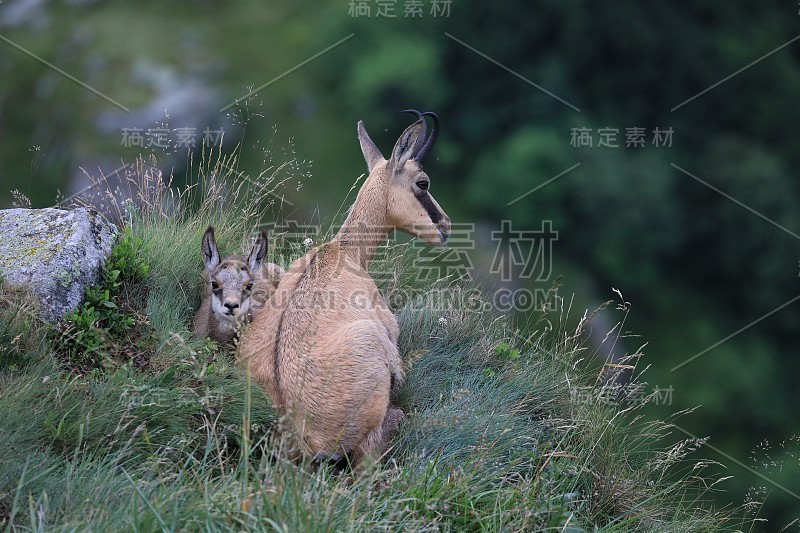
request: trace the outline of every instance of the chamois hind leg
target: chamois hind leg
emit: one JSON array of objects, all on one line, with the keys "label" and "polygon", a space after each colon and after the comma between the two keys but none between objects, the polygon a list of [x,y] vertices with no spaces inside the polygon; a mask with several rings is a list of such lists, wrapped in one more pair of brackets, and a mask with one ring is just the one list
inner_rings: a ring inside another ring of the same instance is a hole
[{"label": "chamois hind leg", "polygon": [[398,351],[397,346],[399,335],[399,328],[395,315],[387,308],[378,308],[376,311],[381,323],[384,327],[389,340],[389,344],[386,355],[391,377],[391,394],[395,395],[404,380],[404,373],[403,364]]},{"label": "chamois hind leg", "polygon": [[376,461],[380,455],[385,452],[391,440],[397,432],[406,418],[404,413],[401,409],[390,406],[381,425],[371,432],[357,448],[353,453],[353,464],[358,465],[366,456]]},{"label": "chamois hind leg", "polygon": [[308,357],[314,364],[313,371],[293,379],[298,385],[284,399],[297,404],[298,413],[306,419],[301,429],[308,455],[324,454],[329,457],[338,452],[352,454],[369,434],[382,424],[389,406],[392,375],[388,359],[388,353],[396,350],[381,323],[374,320],[358,320],[342,325],[318,343]]},{"label": "chamois hind leg", "polygon": [[404,412],[399,408],[390,406],[386,416],[381,427],[383,435],[382,449],[388,447],[389,443],[394,437],[397,432],[406,419]]}]

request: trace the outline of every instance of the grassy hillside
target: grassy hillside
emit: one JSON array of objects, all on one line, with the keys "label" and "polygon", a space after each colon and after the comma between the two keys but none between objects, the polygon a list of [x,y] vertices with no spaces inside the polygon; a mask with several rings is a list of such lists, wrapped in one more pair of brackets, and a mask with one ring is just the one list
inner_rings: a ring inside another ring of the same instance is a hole
[{"label": "grassy hillside", "polygon": [[[338,475],[287,459],[287,438],[266,397],[236,364],[234,349],[193,338],[188,328],[199,298],[199,239],[208,224],[216,225],[223,254],[242,249],[255,220],[261,220],[272,202],[270,191],[298,171],[296,163],[265,164],[262,174],[245,180],[234,172],[237,161],[210,156],[193,167],[191,184],[181,192],[172,191],[158,172],[142,161],[131,172],[131,199],[109,197],[109,211],[127,227],[107,266],[102,287],[59,329],[36,322],[27,295],[3,287],[0,302],[0,526],[10,530],[240,530],[244,528],[273,531],[408,530],[707,531],[744,529],[746,524],[709,504],[712,480],[702,478],[706,461],[691,456],[701,443],[676,437],[674,447],[659,450],[655,443],[671,431],[668,423],[643,419],[639,412],[650,398],[605,387],[581,342],[588,317],[577,330],[564,330],[565,316],[542,315],[540,321],[523,332],[481,300],[474,289],[446,279],[424,287],[415,282],[409,247],[397,246],[382,251],[395,271],[381,278],[382,289],[396,309],[401,328],[400,351],[407,367],[407,381],[395,401],[409,416],[383,460],[357,475]],[[303,248],[289,243],[271,248],[271,256],[285,264]],[[636,366],[639,353],[626,362]]]}]

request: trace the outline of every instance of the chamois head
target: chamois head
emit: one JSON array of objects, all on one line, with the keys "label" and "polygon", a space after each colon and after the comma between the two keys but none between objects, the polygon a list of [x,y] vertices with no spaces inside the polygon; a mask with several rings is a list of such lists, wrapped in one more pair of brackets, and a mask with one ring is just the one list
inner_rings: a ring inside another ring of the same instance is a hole
[{"label": "chamois head", "polygon": [[[450,219],[429,192],[430,178],[423,170],[422,165],[424,159],[430,152],[438,136],[439,124],[437,115],[431,112],[421,113],[415,110],[405,110],[418,116],[418,121],[407,128],[399,138],[394,147],[390,157],[387,161],[368,135],[362,121],[358,122],[358,135],[362,151],[371,175],[381,172],[389,176],[387,192],[387,223],[392,227],[423,239],[431,245],[444,245],[450,235],[451,225]],[[425,116],[431,116],[433,123],[433,130],[428,137]]]},{"label": "chamois head", "polygon": [[247,259],[242,256],[232,256],[221,260],[215,240],[213,227],[209,227],[202,238],[201,251],[208,283],[210,287],[211,309],[214,318],[220,323],[234,325],[245,318],[250,310],[250,299],[254,283],[261,267],[267,250],[267,238],[263,229]]}]

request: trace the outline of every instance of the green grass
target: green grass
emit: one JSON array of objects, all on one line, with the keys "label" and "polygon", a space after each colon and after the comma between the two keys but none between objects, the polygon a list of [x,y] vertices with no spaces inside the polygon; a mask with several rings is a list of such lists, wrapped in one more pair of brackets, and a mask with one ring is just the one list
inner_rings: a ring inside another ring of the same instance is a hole
[{"label": "green grass", "polygon": [[[143,366],[127,351],[115,351],[112,360],[89,369],[64,359],[34,316],[27,296],[3,288],[0,299],[0,526],[7,530],[240,530],[291,531],[396,530],[708,531],[745,529],[747,524],[730,510],[715,510],[710,502],[712,480],[703,478],[704,460],[689,460],[694,443],[678,440],[670,450],[657,449],[655,443],[670,431],[669,423],[644,419],[639,412],[647,400],[609,399],[577,331],[565,331],[566,316],[545,315],[527,331],[518,331],[508,318],[497,314],[475,296],[474,288],[443,279],[433,287],[414,285],[410,246],[395,246],[384,251],[395,271],[379,283],[390,301],[405,302],[396,310],[401,329],[400,350],[407,367],[407,380],[395,401],[409,416],[383,460],[354,475],[340,475],[288,459],[287,442],[267,398],[235,363],[235,355],[207,341],[193,338],[188,328],[200,294],[199,240],[206,226],[215,225],[223,254],[245,249],[246,238],[269,207],[271,190],[292,176],[297,166],[265,164],[265,171],[248,185],[225,167],[236,168],[235,159],[203,159],[186,191],[172,191],[144,161],[139,164],[131,203],[112,202],[118,219],[125,220],[148,268],[145,277],[126,281],[119,293],[127,305],[139,306]],[[451,296],[447,305],[435,302],[436,289]],[[462,294],[470,304],[454,304]],[[287,251],[295,257],[302,253],[299,247]]]}]

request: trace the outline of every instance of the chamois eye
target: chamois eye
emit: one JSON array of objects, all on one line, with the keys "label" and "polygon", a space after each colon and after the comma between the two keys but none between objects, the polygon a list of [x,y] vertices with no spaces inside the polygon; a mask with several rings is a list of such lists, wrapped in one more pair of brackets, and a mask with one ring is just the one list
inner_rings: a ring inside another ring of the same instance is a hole
[{"label": "chamois eye", "polygon": [[215,281],[212,280],[211,282],[211,286],[213,290],[219,289],[219,284]]},{"label": "chamois eye", "polygon": [[416,182],[417,187],[424,191],[427,191],[429,187],[429,181],[427,180],[420,180]]},{"label": "chamois eye", "polygon": [[247,284],[246,289],[247,290],[249,291],[252,290],[253,286],[253,283],[251,282]]}]

